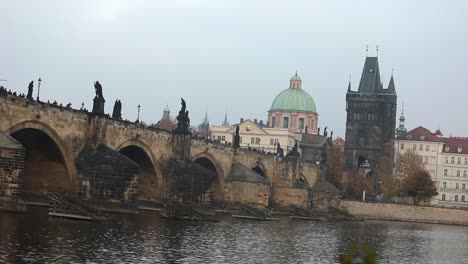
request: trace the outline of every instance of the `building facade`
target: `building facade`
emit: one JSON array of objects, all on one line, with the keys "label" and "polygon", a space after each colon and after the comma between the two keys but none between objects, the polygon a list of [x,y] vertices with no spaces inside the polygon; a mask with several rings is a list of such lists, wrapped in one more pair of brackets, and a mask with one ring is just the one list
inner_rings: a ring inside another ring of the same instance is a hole
[{"label": "building facade", "polygon": [[[282,91],[275,97],[268,112],[268,120],[266,124],[261,121],[246,119],[241,118],[239,124],[240,146],[244,148],[249,148],[257,149],[262,151],[276,153],[278,142],[286,155],[297,141],[300,146],[303,134],[317,134],[318,130],[318,115],[314,100],[306,91],[302,89],[302,79],[296,74],[290,78],[289,88]],[[211,126],[211,138],[220,142],[229,144],[233,142],[233,136],[235,132],[236,125],[229,126],[226,115],[222,126]]]},{"label": "building facade", "polygon": [[[299,135],[288,130],[289,129],[273,128],[269,128],[258,122],[249,119],[245,120],[242,119],[239,124],[240,147],[245,148],[252,148],[267,152],[276,153],[277,144],[279,143],[285,152],[294,146],[295,142],[300,139]],[[211,138],[226,144],[232,144],[234,135],[235,135],[236,125],[231,126],[211,126]]]},{"label": "building facade", "polygon": [[391,78],[387,89],[384,89],[381,81],[378,61],[378,57],[367,57],[364,66],[359,85],[358,91],[351,91],[351,82],[348,86],[348,91],[346,95],[346,109],[347,113],[345,147],[345,170],[359,169],[363,166],[369,164],[370,170],[366,177],[369,177],[368,182],[372,182],[373,186],[369,186],[369,191],[375,194],[380,193],[380,173],[392,173],[394,153],[395,126],[396,116],[396,103],[397,98],[393,76]]},{"label": "building facade", "polygon": [[278,94],[274,100],[268,113],[268,126],[272,128],[281,129],[287,129],[295,133],[306,133],[317,134],[318,128],[318,112],[317,114],[315,103],[312,97],[306,91],[302,89],[302,79],[296,74],[291,77],[289,87]]},{"label": "building facade", "polygon": [[398,167],[398,162],[400,158],[407,150],[411,150],[421,156],[425,169],[429,172],[437,188],[438,195],[431,201],[433,205],[448,207],[468,207],[468,137],[444,137],[440,130],[432,132],[425,128],[420,126],[410,131],[403,135],[398,136],[395,142],[395,153],[396,151],[395,163]]}]

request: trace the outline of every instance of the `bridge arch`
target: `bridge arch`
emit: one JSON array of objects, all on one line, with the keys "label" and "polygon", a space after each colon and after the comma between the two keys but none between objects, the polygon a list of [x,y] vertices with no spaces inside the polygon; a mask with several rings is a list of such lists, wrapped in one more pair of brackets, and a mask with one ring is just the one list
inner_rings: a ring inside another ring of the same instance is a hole
[{"label": "bridge arch", "polygon": [[268,178],[268,175],[267,170],[263,163],[259,161],[257,161],[251,168],[251,170],[262,176],[266,178]]},{"label": "bridge arch", "polygon": [[23,190],[27,193],[44,194],[50,191],[71,192],[77,173],[72,152],[56,130],[47,124],[36,120],[26,120],[18,123],[14,125],[5,132],[17,140],[24,146],[26,151],[23,175]]},{"label": "bridge arch", "polygon": [[140,166],[137,176],[138,176],[138,191],[137,198],[144,200],[152,200],[161,198],[161,189],[163,185],[163,176],[155,156],[149,144],[141,138],[132,138],[121,143],[115,150],[135,162]]},{"label": "bridge arch", "polygon": [[219,162],[218,162],[212,154],[205,152],[196,155],[192,157],[192,161],[195,162],[209,170],[213,172],[217,175],[218,182],[219,184],[218,188],[215,187],[215,199],[218,199],[222,200],[223,199],[224,191],[224,182],[225,174],[223,169]]}]

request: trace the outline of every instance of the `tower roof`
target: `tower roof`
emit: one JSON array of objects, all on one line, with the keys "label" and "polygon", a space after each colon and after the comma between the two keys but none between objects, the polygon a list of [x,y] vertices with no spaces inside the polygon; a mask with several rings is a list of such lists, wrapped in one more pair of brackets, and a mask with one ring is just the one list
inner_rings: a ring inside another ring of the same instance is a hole
[{"label": "tower roof", "polygon": [[291,81],[301,81],[301,79],[298,75],[296,71],[295,75],[292,76],[290,80]]},{"label": "tower roof", "polygon": [[312,97],[305,91],[301,89],[302,80],[296,73],[290,80],[290,87],[284,90],[276,96],[269,111],[269,112],[276,111],[297,112],[295,111],[303,112],[307,112],[316,113],[315,103]]},{"label": "tower roof", "polygon": [[380,76],[379,66],[377,57],[366,57],[366,58],[358,89],[358,93],[382,93],[382,86]]},{"label": "tower roof", "polygon": [[394,82],[393,73],[390,79],[389,85],[387,89],[387,93],[390,94],[396,94],[396,91]]},{"label": "tower roof", "polygon": [[168,105],[166,105],[163,110],[165,112],[170,112],[170,109]]}]

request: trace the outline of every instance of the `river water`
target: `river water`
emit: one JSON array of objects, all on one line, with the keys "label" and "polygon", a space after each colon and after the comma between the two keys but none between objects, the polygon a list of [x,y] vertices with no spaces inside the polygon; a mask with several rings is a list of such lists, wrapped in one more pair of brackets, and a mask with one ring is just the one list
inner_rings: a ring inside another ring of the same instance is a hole
[{"label": "river water", "polygon": [[46,208],[33,208],[25,215],[18,214],[0,213],[0,263],[337,263],[339,254],[347,251],[350,241],[360,245],[368,242],[377,253],[379,263],[468,263],[468,227],[443,225],[378,221],[350,222],[320,222],[297,220],[282,217],[276,222],[268,222],[234,219],[228,216],[223,217],[219,223],[199,223],[181,220],[177,221],[161,218],[158,212],[143,212],[139,215],[123,216],[124,221],[117,223],[99,223],[48,218]]}]

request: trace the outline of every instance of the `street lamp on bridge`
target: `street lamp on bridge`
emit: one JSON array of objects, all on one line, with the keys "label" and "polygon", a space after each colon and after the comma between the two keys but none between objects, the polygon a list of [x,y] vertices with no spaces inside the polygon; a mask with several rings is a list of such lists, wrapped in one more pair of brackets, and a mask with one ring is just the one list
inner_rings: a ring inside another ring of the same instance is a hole
[{"label": "street lamp on bridge", "polygon": [[140,103],[137,108],[138,108],[138,113],[136,123],[137,123],[141,122],[139,120],[140,110],[141,108]]},{"label": "street lamp on bridge", "polygon": [[37,100],[36,98],[37,102],[39,102],[39,98],[40,90],[41,81],[42,81],[40,77],[38,80],[38,87]]}]

